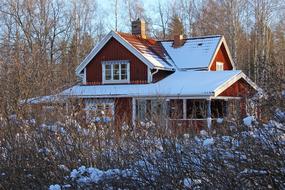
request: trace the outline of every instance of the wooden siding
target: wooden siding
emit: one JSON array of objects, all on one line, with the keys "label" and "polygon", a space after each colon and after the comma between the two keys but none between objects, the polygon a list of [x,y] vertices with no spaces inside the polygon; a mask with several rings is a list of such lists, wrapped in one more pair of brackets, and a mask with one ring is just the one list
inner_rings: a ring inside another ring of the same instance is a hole
[{"label": "wooden siding", "polygon": [[219,94],[219,96],[223,96],[238,97],[246,97],[251,96],[253,95],[255,91],[244,79],[241,79],[237,81],[229,87],[226,90]]},{"label": "wooden siding", "polygon": [[115,125],[117,126],[121,126],[123,122],[127,122],[125,123],[129,124],[131,123],[132,115],[132,98],[116,98],[115,101]]},{"label": "wooden siding", "polygon": [[222,44],[216,55],[216,57],[214,59],[213,63],[210,68],[211,71],[215,71],[216,69],[216,62],[223,62],[224,64],[224,70],[232,70],[233,68],[231,64],[230,60],[225,48],[224,44]]},{"label": "wooden siding", "polygon": [[147,83],[147,66],[116,40],[112,37],[110,40],[100,51],[91,61],[87,66],[86,68],[87,72],[86,81],[87,79],[87,84],[102,84],[102,67],[101,62],[103,61],[118,60],[129,60],[130,62],[130,83],[134,84],[135,83]]}]

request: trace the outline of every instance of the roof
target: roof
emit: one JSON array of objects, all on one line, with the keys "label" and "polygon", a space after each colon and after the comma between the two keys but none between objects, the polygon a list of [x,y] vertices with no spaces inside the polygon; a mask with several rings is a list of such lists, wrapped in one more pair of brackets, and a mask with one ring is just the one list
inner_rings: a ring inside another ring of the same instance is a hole
[{"label": "roof", "polygon": [[182,70],[194,69],[209,68],[213,62],[216,54],[223,42],[228,55],[234,69],[235,67],[224,37],[219,35],[209,36],[194,37],[192,38],[184,39],[184,44],[180,47],[173,48],[173,40],[156,41],[156,40],[149,38],[145,39],[135,35],[124,33],[112,31],[104,37],[92,50],[81,63],[76,69],[76,73],[78,76],[96,55],[105,45],[111,38],[114,38],[131,52],[149,67],[152,69],[171,70],[179,69]]},{"label": "roof", "polygon": [[31,98],[24,100],[21,101],[21,104],[39,104],[39,103],[43,104],[47,104],[52,102],[53,103],[57,102],[58,103],[63,102],[69,97],[65,96],[61,96],[60,94],[57,94],[55,95],[41,96],[33,98]]},{"label": "roof", "polygon": [[163,46],[170,56],[174,62],[176,66],[180,69],[206,68],[208,68],[214,58],[214,56],[220,45],[223,38],[222,36],[207,36],[203,37],[193,38],[186,39],[184,43],[181,47],[175,48],[172,45],[174,40],[162,41],[161,42]]},{"label": "roof", "polygon": [[70,88],[62,92],[60,95],[67,96],[74,96],[84,98],[99,97],[146,97],[150,96],[155,97],[159,96],[160,97],[183,97],[206,96],[210,97],[217,96],[223,88],[225,88],[241,78],[243,78],[248,81],[249,80],[241,71],[237,70],[233,70],[229,71],[177,71],[171,75],[160,81],[156,83],[146,84],[130,84],[102,85],[95,85],[90,86],[86,85],[77,85]]},{"label": "roof", "polygon": [[129,35],[112,31],[104,37],[91,51],[76,69],[76,74],[79,75],[90,62],[105,45],[111,38],[117,39],[116,40],[125,47],[131,52],[139,59],[147,65],[152,69],[173,70],[175,70],[175,68],[171,62],[170,58],[166,56],[166,53],[160,45],[154,40],[149,39],[147,40],[133,35]]},{"label": "roof", "polygon": [[118,34],[129,43],[139,51],[142,55],[148,59],[153,61],[154,62],[158,62],[163,65],[169,67],[173,68],[173,62],[163,47],[160,42],[150,38],[145,39],[131,34],[119,32],[116,33]]}]

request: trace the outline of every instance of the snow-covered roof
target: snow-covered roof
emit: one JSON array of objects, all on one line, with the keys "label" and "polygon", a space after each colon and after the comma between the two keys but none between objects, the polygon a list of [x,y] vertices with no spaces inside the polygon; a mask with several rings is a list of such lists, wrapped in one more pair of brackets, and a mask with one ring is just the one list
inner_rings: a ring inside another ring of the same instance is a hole
[{"label": "snow-covered roof", "polygon": [[225,87],[229,82],[232,83],[245,76],[241,71],[235,70],[229,71],[177,71],[171,75],[160,81],[156,83],[146,84],[132,84],[100,85],[77,85],[70,88],[62,92],[60,95],[67,96],[74,96],[83,98],[96,97],[150,97],[148,96],[157,97],[178,97],[182,96],[186,97],[201,96],[217,96],[220,89]]},{"label": "snow-covered roof", "polygon": [[174,62],[176,66],[180,69],[206,68],[208,68],[212,61],[216,52],[217,52],[219,46],[223,39],[223,37],[221,36],[207,36],[203,37],[193,38],[186,39],[184,44],[180,47],[173,48],[173,40],[167,41],[163,41],[161,42],[163,46],[170,56]]},{"label": "snow-covered roof", "polygon": [[55,95],[41,96],[37,97],[24,100],[21,101],[21,104],[38,104],[40,103],[42,104],[57,103],[55,102],[59,103],[64,102],[68,97],[60,95],[62,94],[57,94]]},{"label": "snow-covered roof", "polygon": [[111,38],[117,39],[116,40],[125,47],[139,59],[151,68],[166,70],[175,70],[174,66],[170,63],[171,59],[160,56],[150,44],[148,44],[148,40],[144,39],[141,38],[137,36],[131,35],[128,36],[122,33],[112,31],[104,37],[91,51],[76,69],[76,74],[79,75],[90,62],[105,45]]}]

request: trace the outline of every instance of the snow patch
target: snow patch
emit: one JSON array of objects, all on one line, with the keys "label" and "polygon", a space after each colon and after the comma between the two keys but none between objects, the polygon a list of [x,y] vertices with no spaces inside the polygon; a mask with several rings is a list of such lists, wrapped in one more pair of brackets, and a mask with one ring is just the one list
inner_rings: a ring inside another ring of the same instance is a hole
[{"label": "snow patch", "polygon": [[70,171],[67,166],[66,166],[62,164],[63,165],[58,165],[59,168],[64,171],[69,172]]},{"label": "snow patch", "polygon": [[278,108],[275,112],[275,116],[277,120],[281,122],[285,121],[285,112],[284,112],[279,109]]},{"label": "snow patch", "polygon": [[285,90],[283,90],[282,93],[281,93],[284,98],[285,98]]},{"label": "snow patch", "polygon": [[49,190],[61,190],[61,189],[60,185],[56,184],[55,185],[51,185],[49,186]]},{"label": "snow patch", "polygon": [[191,188],[192,182],[193,181],[189,178],[184,178],[183,182],[184,186],[184,187],[189,188]]},{"label": "snow patch", "polygon": [[203,141],[203,146],[207,146],[215,144],[214,143],[214,139],[212,138],[208,138]]},{"label": "snow patch", "polygon": [[248,116],[244,118],[243,121],[244,125],[248,126],[248,127],[252,125],[252,124],[255,120],[253,116]]},{"label": "snow patch", "polygon": [[200,133],[201,136],[208,136],[208,132],[204,130],[201,130]]},{"label": "snow patch", "polygon": [[224,119],[222,118],[218,118],[217,121],[218,124],[222,124]]}]

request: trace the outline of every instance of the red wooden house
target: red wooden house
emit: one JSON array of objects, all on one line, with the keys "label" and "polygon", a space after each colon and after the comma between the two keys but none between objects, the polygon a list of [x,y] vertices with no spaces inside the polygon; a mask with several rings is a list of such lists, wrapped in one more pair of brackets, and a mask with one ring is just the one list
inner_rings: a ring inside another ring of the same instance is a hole
[{"label": "red wooden house", "polygon": [[183,39],[182,36],[175,36],[173,40],[164,40],[160,41],[149,38],[145,35],[145,22],[138,20],[132,23],[132,34],[121,33],[112,31],[104,37],[102,41],[93,49],[76,69],[76,73],[82,80],[81,84],[72,87],[60,93],[61,96],[72,97],[83,99],[88,118],[93,119],[93,113],[100,111],[115,121],[130,121],[134,123],[138,121],[152,120],[156,117],[161,119],[165,122],[177,122],[186,125],[193,124],[193,121],[205,121],[209,126],[218,118],[230,118],[233,114],[246,115],[245,98],[254,94],[258,87],[241,71],[236,69],[225,40],[223,36],[206,36]]}]

